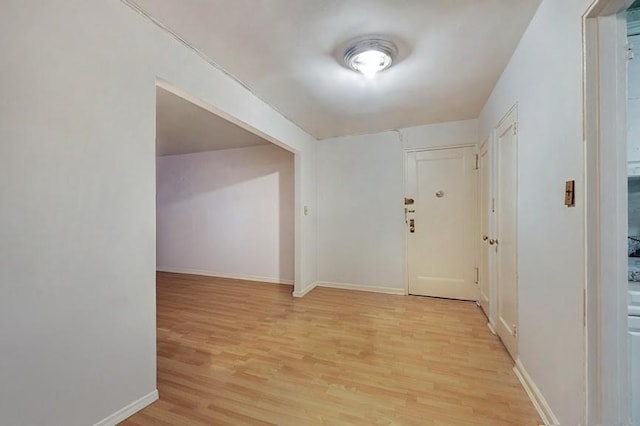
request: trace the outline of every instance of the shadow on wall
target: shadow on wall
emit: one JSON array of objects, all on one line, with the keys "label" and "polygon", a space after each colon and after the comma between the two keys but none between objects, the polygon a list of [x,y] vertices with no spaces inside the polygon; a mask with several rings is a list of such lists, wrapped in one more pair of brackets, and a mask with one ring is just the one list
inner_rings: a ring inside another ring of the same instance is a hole
[{"label": "shadow on wall", "polygon": [[157,158],[157,269],[292,283],[294,274],[294,154],[273,145],[260,146],[163,157]]}]

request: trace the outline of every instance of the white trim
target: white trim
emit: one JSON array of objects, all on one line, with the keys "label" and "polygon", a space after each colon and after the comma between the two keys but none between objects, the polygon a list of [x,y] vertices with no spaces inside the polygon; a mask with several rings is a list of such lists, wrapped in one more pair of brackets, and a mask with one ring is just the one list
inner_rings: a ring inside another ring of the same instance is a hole
[{"label": "white trim", "polygon": [[323,282],[317,282],[317,286],[320,287],[350,290],[367,292],[388,294],[397,295],[405,295],[407,294],[404,288],[390,287],[381,287],[375,286],[345,283]]},{"label": "white trim", "polygon": [[93,425],[95,426],[114,426],[158,400],[159,396],[158,391],[155,390],[135,401],[98,422]]},{"label": "white trim", "polygon": [[319,282],[315,282],[310,285],[301,291],[295,291],[292,293],[293,297],[300,298],[301,298],[305,296],[310,292],[317,287],[318,283]]},{"label": "white trim", "polygon": [[585,382],[586,424],[621,425],[628,421],[629,391],[628,393],[626,317],[627,313],[627,178],[626,147],[627,131],[626,120],[627,92],[626,88],[627,30],[624,12],[633,0],[595,0],[583,17],[584,111],[585,161],[585,235],[586,239],[585,268]]},{"label": "white trim", "polygon": [[264,277],[240,274],[232,274],[186,268],[156,267],[157,272],[162,272],[197,275],[219,278],[235,279],[249,281],[288,285],[293,285],[293,280],[285,280],[276,278]]},{"label": "white trim", "polygon": [[490,331],[493,335],[497,335],[497,332],[494,325],[493,325],[491,321],[489,321],[488,323],[487,321],[487,326]]},{"label": "white trim", "polygon": [[544,425],[549,426],[557,426],[560,424],[557,418],[552,411],[546,400],[527,372],[519,359],[517,359],[513,368],[513,370],[543,421]]}]

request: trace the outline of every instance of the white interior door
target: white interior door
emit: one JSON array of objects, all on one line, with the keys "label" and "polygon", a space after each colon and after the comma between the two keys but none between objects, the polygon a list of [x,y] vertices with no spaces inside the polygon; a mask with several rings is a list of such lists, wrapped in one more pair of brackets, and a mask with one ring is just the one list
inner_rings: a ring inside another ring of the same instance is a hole
[{"label": "white interior door", "polygon": [[498,335],[513,358],[517,359],[518,302],[517,245],[517,134],[516,112],[514,108],[501,122],[496,129],[496,173],[496,234],[489,242],[494,249],[497,257],[496,268],[497,315],[496,330]]},{"label": "white interior door", "polygon": [[475,147],[470,147],[456,148],[409,152],[407,156],[407,179],[406,198],[415,200],[405,205],[407,210],[408,256],[408,285],[410,294],[468,300],[476,300],[477,296],[476,282],[477,278],[477,174],[475,168]]},{"label": "white interior door", "polygon": [[490,189],[490,168],[489,141],[487,140],[480,146],[478,163],[479,169],[479,187],[480,233],[479,237],[480,245],[479,280],[478,286],[479,292],[478,301],[487,318],[490,318],[490,253],[491,247],[488,243],[490,232],[490,220],[492,212]]}]

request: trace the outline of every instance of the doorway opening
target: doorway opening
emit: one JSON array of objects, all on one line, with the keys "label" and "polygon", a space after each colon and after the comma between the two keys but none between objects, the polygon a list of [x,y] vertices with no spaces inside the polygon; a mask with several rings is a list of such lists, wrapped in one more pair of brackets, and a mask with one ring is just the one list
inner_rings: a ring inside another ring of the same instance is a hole
[{"label": "doorway opening", "polygon": [[191,274],[294,285],[294,220],[294,154],[162,87],[156,87],[156,179],[157,267],[158,271]]}]

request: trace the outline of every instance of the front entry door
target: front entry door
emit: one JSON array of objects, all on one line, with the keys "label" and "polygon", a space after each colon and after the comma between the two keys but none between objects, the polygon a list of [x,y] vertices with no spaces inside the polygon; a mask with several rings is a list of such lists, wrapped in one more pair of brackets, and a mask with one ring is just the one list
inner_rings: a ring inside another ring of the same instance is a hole
[{"label": "front entry door", "polygon": [[476,283],[478,279],[477,260],[477,177],[475,147],[456,148],[409,152],[407,156],[406,197],[405,201],[408,242],[408,280],[409,294],[468,300],[477,300]]}]

